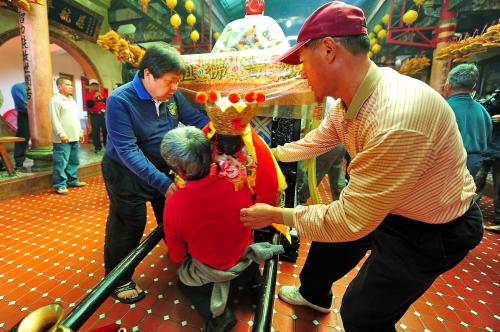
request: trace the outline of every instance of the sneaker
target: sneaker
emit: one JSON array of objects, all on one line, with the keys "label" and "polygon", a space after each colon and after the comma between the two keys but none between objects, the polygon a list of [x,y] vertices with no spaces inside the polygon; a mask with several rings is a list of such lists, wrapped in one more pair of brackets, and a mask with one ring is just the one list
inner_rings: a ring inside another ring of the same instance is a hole
[{"label": "sneaker", "polygon": [[65,187],[59,187],[61,188],[57,188],[56,191],[57,194],[63,194],[61,195],[69,194],[69,192],[67,188]]},{"label": "sneaker", "polygon": [[87,185],[87,183],[85,182],[78,181],[73,183],[68,183],[68,186],[73,187],[83,187]]},{"label": "sneaker", "polygon": [[329,313],[331,308],[326,308],[313,304],[308,301],[300,294],[298,286],[283,286],[280,291],[278,295],[281,300],[290,304],[295,305],[306,306],[311,308],[322,313]]},{"label": "sneaker", "polygon": [[489,226],[484,226],[484,229],[492,232],[499,233],[500,233],[500,225],[487,225]]}]

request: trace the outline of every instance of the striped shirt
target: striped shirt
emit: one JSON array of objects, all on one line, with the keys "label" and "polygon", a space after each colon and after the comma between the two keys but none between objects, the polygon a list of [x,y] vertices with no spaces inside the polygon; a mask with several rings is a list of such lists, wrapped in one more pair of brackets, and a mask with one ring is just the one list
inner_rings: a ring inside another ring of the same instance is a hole
[{"label": "striped shirt", "polygon": [[326,205],[297,206],[293,210],[293,218],[285,212],[285,223],[296,228],[302,236],[315,241],[330,242],[350,241],[361,238],[374,230],[389,213],[432,224],[446,223],[464,214],[468,209],[475,194],[474,180],[466,169],[466,154],[453,112],[445,100],[434,90],[422,82],[400,74],[389,68],[379,68],[373,63],[347,111],[340,98],[317,129],[312,131],[301,140],[276,148],[275,154],[280,161],[289,162],[315,157],[328,151],[341,142],[352,158],[348,169],[350,181],[338,200]]}]

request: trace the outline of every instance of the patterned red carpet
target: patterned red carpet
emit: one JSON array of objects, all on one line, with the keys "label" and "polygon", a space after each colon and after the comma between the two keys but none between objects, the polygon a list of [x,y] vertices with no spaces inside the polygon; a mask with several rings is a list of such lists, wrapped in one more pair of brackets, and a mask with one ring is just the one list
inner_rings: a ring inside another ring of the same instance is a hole
[{"label": "patterned red carpet", "polygon": [[[60,196],[49,190],[10,200],[0,201],[0,254],[0,331],[7,331],[30,312],[46,304],[56,302],[64,306],[67,314],[103,277],[103,252],[104,228],[108,205],[102,178],[95,177],[88,180],[89,186],[82,188],[70,189],[70,195]],[[485,232],[482,242],[460,265],[440,277],[428,291],[412,306],[398,324],[398,331],[500,331],[499,260],[500,234]],[[144,300],[134,305],[125,305],[108,298],[79,331],[88,331],[114,323],[118,324],[130,331],[200,331],[202,319],[176,287],[176,267],[165,255],[165,243],[161,242],[136,269],[135,280],[149,293]],[[306,308],[292,307],[276,299],[274,308],[273,327],[275,331],[343,331],[339,310],[341,299],[347,285],[356,273],[356,268],[334,285],[335,300],[330,314],[320,314]],[[301,238],[300,256],[296,263],[280,262],[277,289],[282,285],[297,284],[300,271],[308,251],[309,242]],[[233,331],[251,331],[253,310],[246,298],[237,297],[231,302],[239,322]],[[484,197],[480,204],[486,220],[491,220],[493,211],[491,198]],[[146,234],[155,228],[156,224],[150,210]],[[319,193],[326,199],[324,192]]]}]

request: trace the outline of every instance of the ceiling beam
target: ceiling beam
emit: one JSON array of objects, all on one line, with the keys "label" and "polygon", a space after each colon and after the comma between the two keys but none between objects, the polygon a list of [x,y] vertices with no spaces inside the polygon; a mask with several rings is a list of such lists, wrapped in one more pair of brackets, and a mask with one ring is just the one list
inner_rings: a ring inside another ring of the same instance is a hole
[{"label": "ceiling beam", "polygon": [[120,2],[141,15],[149,21],[154,24],[157,29],[163,31],[171,38],[175,36],[175,32],[173,28],[168,21],[168,18],[162,13],[156,9],[152,6],[148,6],[147,12],[143,12],[142,5],[136,0],[120,0]]}]

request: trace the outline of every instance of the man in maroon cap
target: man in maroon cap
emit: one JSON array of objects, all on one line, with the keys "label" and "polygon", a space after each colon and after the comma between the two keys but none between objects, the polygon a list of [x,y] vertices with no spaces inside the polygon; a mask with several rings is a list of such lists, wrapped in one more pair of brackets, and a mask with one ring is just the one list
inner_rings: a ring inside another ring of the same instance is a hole
[{"label": "man in maroon cap", "polygon": [[400,74],[389,68],[379,68],[368,58],[369,44],[364,14],[360,8],[335,1],[321,6],[305,22],[298,35],[297,44],[281,57],[281,61],[290,64],[302,64],[302,74],[318,97],[332,96],[339,99],[318,128],[300,140],[277,147],[274,152],[279,161],[289,162],[316,157],[342,143],[352,158],[349,168],[350,180],[338,199],[329,204],[278,208],[261,203],[240,211],[240,220],[253,228],[261,228],[273,223],[282,223],[295,227],[302,236],[313,241],[300,276],[301,286],[283,286],[278,296],[288,303],[307,306],[324,313],[329,312],[332,300],[332,284],[356,266],[370,249],[370,254],[345,292],[340,310],[345,331],[395,331],[394,326],[412,303],[426,291],[437,277],[457,264],[480,242],[483,233],[481,212],[473,200],[475,193],[474,182],[466,167],[466,155],[452,110],[438,93],[422,82]]}]

